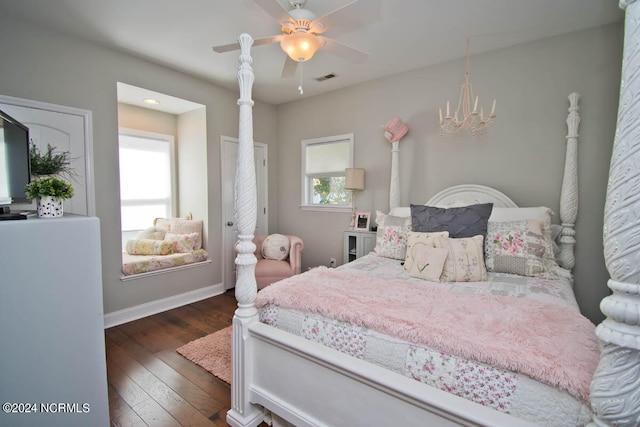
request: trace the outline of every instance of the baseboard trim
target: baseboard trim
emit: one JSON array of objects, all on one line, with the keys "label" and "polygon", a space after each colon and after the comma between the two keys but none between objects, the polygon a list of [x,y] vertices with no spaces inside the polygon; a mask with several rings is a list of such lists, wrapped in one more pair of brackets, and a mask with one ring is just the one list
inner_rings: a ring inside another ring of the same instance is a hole
[{"label": "baseboard trim", "polygon": [[221,294],[225,292],[224,283],[217,284],[154,301],[125,309],[105,314],[104,317],[104,327],[105,329],[155,314]]}]

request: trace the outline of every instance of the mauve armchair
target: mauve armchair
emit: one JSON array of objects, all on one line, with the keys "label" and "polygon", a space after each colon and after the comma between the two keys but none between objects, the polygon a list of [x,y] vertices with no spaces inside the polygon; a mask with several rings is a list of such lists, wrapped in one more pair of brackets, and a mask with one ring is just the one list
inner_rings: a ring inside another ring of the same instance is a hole
[{"label": "mauve armchair", "polygon": [[287,235],[290,242],[290,248],[288,258],[282,261],[263,258],[261,252],[263,241],[269,236],[265,235],[256,235],[253,239],[253,243],[257,246],[254,254],[258,260],[255,269],[255,274],[257,285],[259,290],[275,282],[295,275],[301,273],[301,253],[304,247],[303,241],[298,236]]}]

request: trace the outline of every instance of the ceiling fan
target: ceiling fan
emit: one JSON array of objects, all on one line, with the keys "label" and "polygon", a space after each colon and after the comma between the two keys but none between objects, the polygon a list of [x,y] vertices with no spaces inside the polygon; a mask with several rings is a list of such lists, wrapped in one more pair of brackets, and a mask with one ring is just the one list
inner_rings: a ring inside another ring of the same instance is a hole
[{"label": "ceiling fan", "polygon": [[[322,35],[327,30],[335,34],[339,32],[352,29],[380,18],[380,0],[367,0],[363,1],[353,0],[342,6],[318,18],[309,10],[304,8],[307,0],[289,0],[292,10],[287,10],[276,0],[254,0],[259,6],[278,21],[281,27],[281,34],[262,38],[254,40],[254,46],[279,42],[283,50],[287,55],[282,74],[282,78],[291,77],[295,74],[298,63],[306,62],[314,55],[317,50],[323,50],[355,63],[363,63],[367,58],[369,54]],[[221,53],[240,49],[239,43],[234,43],[212,47],[214,51]]]}]

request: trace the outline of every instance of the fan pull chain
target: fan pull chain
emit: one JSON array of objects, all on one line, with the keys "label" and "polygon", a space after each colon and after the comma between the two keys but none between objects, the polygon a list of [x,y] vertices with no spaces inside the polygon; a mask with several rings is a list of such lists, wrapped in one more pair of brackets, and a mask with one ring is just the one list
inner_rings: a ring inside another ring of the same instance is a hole
[{"label": "fan pull chain", "polygon": [[300,68],[299,66],[300,72],[300,83],[298,89],[300,95],[304,94],[303,93],[303,63],[305,62],[300,62]]}]

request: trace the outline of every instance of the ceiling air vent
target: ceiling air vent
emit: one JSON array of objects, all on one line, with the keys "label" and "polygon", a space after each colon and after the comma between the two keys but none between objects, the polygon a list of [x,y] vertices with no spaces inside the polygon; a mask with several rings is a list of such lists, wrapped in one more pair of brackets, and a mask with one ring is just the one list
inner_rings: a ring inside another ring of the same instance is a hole
[{"label": "ceiling air vent", "polygon": [[325,81],[336,77],[336,74],[334,73],[330,73],[323,76],[315,78],[315,80],[317,80],[319,82]]}]

